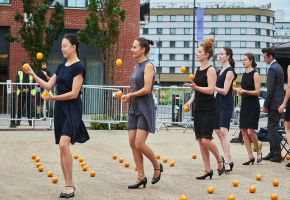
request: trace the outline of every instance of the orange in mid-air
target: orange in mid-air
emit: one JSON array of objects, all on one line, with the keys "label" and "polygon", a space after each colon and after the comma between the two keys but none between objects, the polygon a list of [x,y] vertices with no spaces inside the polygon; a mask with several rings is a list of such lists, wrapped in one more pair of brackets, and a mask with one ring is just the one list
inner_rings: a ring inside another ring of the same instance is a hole
[{"label": "orange in mid-air", "polygon": [[43,172],[44,167],[41,165],[38,167],[38,171],[40,172]]},{"label": "orange in mid-air", "polygon": [[74,154],[73,157],[74,159],[78,159],[78,154]]},{"label": "orange in mid-air", "polygon": [[279,181],[277,180],[273,180],[273,185],[274,187],[278,187],[279,185]]},{"label": "orange in mid-air", "polygon": [[228,198],[228,200],[235,200],[235,196],[233,195],[229,195]]},{"label": "orange in mid-air", "polygon": [[39,52],[36,54],[36,58],[39,60],[42,60],[44,56],[43,53]]},{"label": "orange in mid-air", "polygon": [[83,157],[79,157],[79,161],[80,163],[84,161],[84,158]]},{"label": "orange in mid-air", "polygon": [[186,72],[186,67],[184,66],[183,65],[180,69],[181,72],[184,73]]},{"label": "orange in mid-air", "polygon": [[274,193],[272,193],[271,196],[271,200],[278,200],[278,194]]},{"label": "orange in mid-air", "polygon": [[117,59],[116,61],[116,65],[117,67],[121,67],[123,64],[122,60],[121,59]]},{"label": "orange in mid-air", "polygon": [[196,159],[197,155],[193,153],[192,155],[192,159]]},{"label": "orange in mid-air", "polygon": [[88,168],[87,165],[83,165],[85,166],[82,166],[82,170],[85,171],[87,171]]},{"label": "orange in mid-air", "polygon": [[33,158],[31,159],[35,159],[36,158],[36,154],[34,152],[31,157]]},{"label": "orange in mid-air", "polygon": [[170,167],[174,167],[175,163],[174,161],[170,161],[169,164]]},{"label": "orange in mid-air", "polygon": [[117,155],[116,154],[112,154],[112,158],[115,159],[117,158]]},{"label": "orange in mid-air", "polygon": [[36,162],[40,162],[40,157],[36,157],[35,160]]},{"label": "orange in mid-air", "polygon": [[123,163],[124,162],[124,158],[120,157],[119,160],[120,163]]},{"label": "orange in mid-air", "polygon": [[129,162],[124,162],[124,165],[127,169],[129,166]]},{"label": "orange in mid-air", "polygon": [[156,159],[160,159],[160,154],[157,154],[155,155]]},{"label": "orange in mid-air", "polygon": [[193,81],[195,77],[194,74],[189,74],[188,77],[191,81]]},{"label": "orange in mid-air", "polygon": [[180,200],[188,200],[187,196],[183,194],[181,195],[180,196]]},{"label": "orange in mid-air", "polygon": [[256,180],[259,181],[262,179],[262,176],[259,174],[256,175]]},{"label": "orange in mid-air", "polygon": [[166,155],[165,157],[163,157],[162,161],[164,162],[162,163],[167,163],[168,159],[168,157]]}]

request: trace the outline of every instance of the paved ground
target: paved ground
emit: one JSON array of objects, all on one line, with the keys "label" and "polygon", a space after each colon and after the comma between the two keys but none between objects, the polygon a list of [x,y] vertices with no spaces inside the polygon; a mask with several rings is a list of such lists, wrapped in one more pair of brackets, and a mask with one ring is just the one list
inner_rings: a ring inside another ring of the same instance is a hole
[{"label": "paved ground", "polygon": [[[286,161],[280,164],[263,161],[260,165],[246,166],[240,164],[247,159],[246,150],[241,144],[231,144],[232,152],[235,163],[234,171],[230,174],[218,177],[215,169],[213,180],[196,181],[194,177],[203,173],[203,167],[197,143],[194,138],[193,131],[189,129],[185,134],[180,130],[170,130],[169,132],[162,130],[156,135],[149,137],[148,143],[154,151],[175,161],[176,165],[172,168],[164,164],[165,171],[160,182],[156,185],[147,184],[146,189],[128,190],[127,185],[135,181],[136,173],[133,169],[133,160],[129,146],[126,131],[90,131],[91,140],[83,145],[77,144],[72,147],[72,152],[83,156],[88,164],[89,170],[95,170],[97,174],[94,178],[89,177],[89,172],[83,172],[78,161],[74,161],[74,175],[76,190],[76,200],[92,200],[96,199],[115,200],[153,200],[157,199],[178,200],[181,194],[186,194],[189,199],[226,200],[229,194],[234,194],[238,200],[268,200],[273,192],[278,194],[280,200],[290,200],[290,171],[285,168]],[[54,136],[53,131],[0,131],[0,141],[1,145],[0,152],[0,188],[1,200],[31,200],[35,199],[48,200],[58,199],[59,194],[63,187],[64,182],[60,171],[58,147],[54,143]],[[30,158],[32,153],[36,153],[41,159],[44,169],[43,173],[38,172],[34,161]],[[111,158],[113,152],[130,162],[130,167],[126,168]],[[52,170],[60,180],[58,184],[52,184],[50,179],[46,175],[46,170]],[[151,181],[153,170],[147,159],[145,165],[147,178]],[[250,194],[247,188],[254,184],[257,188],[256,194]],[[271,185],[273,179],[278,179],[280,183],[279,187],[275,188]],[[207,194],[207,186],[212,186],[216,189],[213,194]],[[231,183],[236,178],[239,182],[239,187],[233,188]],[[263,143],[263,153],[267,153],[269,147],[267,143]],[[263,177],[261,182],[256,181],[255,177],[259,172]],[[191,153],[197,153],[198,157],[195,161],[191,159]],[[216,164],[212,158],[212,169],[217,168]]]}]

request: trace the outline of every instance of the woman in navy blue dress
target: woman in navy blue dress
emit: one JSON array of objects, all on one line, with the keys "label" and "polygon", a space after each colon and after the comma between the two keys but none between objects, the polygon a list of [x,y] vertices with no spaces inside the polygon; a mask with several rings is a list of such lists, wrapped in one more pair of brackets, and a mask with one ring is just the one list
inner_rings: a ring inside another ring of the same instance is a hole
[{"label": "woman in navy blue dress", "polygon": [[64,36],[62,41],[61,48],[63,55],[67,60],[66,62],[59,65],[55,73],[48,82],[46,82],[37,76],[30,67],[26,72],[31,75],[41,87],[48,91],[50,91],[57,84],[57,95],[53,96],[41,96],[46,101],[51,100],[55,100],[54,116],[55,134],[55,140],[56,144],[59,144],[60,154],[60,161],[63,174],[65,181],[65,190],[60,194],[60,198],[73,198],[75,189],[74,187],[72,175],[72,157],[70,149],[70,143],[73,144],[76,142],[83,143],[90,139],[85,126],[82,120],[82,102],[80,97],[81,93],[81,88],[85,78],[85,69],[78,57],[79,42],[77,37],[71,33]]},{"label": "woman in navy blue dress", "polygon": [[220,51],[219,58],[223,68],[218,72],[217,77],[217,81],[215,91],[217,92],[216,99],[216,105],[217,115],[215,125],[215,130],[220,140],[222,148],[224,152],[225,164],[225,173],[232,171],[234,164],[231,158],[230,150],[230,146],[229,133],[230,122],[232,115],[234,103],[233,91],[232,86],[233,81],[235,80],[237,76],[234,70],[235,64],[233,57],[233,52],[231,48],[227,47],[223,47]]}]

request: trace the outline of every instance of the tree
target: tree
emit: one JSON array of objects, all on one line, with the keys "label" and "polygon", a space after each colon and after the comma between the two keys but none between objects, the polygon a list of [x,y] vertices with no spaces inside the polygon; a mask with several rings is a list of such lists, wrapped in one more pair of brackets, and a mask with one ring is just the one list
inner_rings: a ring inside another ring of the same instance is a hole
[{"label": "tree", "polygon": [[97,48],[100,48],[99,52],[103,61],[105,65],[105,83],[110,85],[114,83],[114,76],[113,76],[115,56],[118,50],[117,45],[119,39],[120,31],[120,25],[124,22],[126,13],[124,9],[120,5],[120,0],[90,0],[89,3],[88,9],[90,12],[86,20],[86,27],[78,32],[81,42],[88,44],[95,44]]},{"label": "tree", "polygon": [[[16,36],[9,34],[7,37],[8,41],[12,42],[16,42],[20,43],[23,48],[28,52],[31,62],[32,67],[38,70],[42,61],[36,59],[37,52],[41,52],[45,55],[43,61],[47,61],[49,53],[52,47],[53,43],[64,30],[64,16],[65,14],[63,6],[57,2],[55,4],[53,0],[23,0],[23,7],[24,15],[17,12],[15,16],[15,21],[21,23],[22,27],[18,31]],[[51,6],[54,6],[54,9],[49,19],[48,17],[48,11]]]}]

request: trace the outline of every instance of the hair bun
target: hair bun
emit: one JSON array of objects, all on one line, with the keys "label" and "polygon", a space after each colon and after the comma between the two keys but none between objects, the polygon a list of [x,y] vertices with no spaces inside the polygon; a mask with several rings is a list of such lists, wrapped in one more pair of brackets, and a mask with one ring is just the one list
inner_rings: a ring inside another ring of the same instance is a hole
[{"label": "hair bun", "polygon": [[146,40],[148,43],[149,44],[153,46],[154,45],[154,41],[146,39]]},{"label": "hair bun", "polygon": [[207,46],[212,47],[214,46],[214,38],[207,38],[204,40],[204,44]]}]

